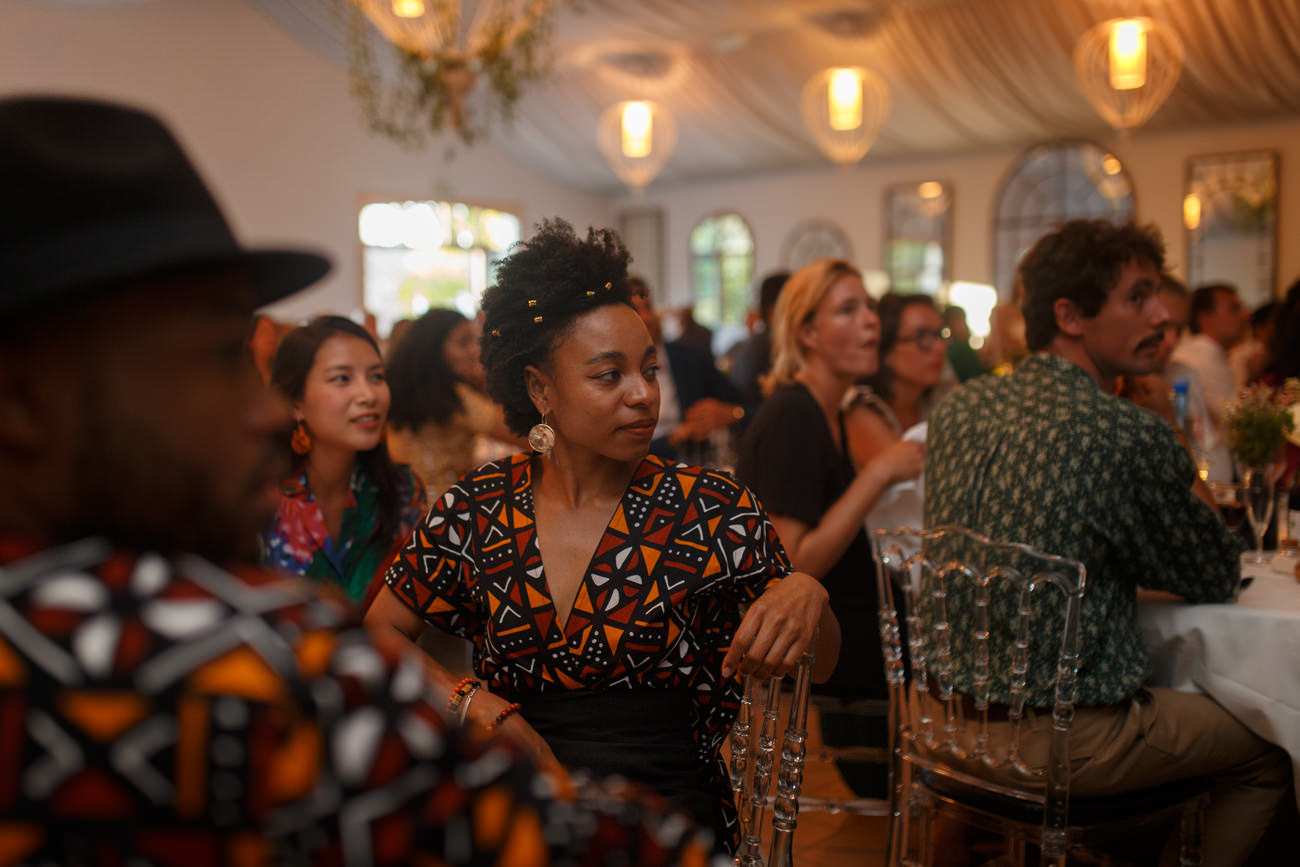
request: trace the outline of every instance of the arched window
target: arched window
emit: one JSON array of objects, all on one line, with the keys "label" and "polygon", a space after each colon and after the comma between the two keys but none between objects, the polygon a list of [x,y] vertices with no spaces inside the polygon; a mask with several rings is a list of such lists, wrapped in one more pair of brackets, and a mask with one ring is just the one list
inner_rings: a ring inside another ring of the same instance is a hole
[{"label": "arched window", "polygon": [[1039,238],[1068,220],[1082,218],[1104,218],[1120,224],[1131,219],[1135,212],[1132,183],[1119,158],[1091,142],[1065,142],[1036,146],[1023,155],[1004,181],[998,200],[994,222],[994,254],[996,287],[1003,298],[1011,297],[1018,263],[1023,255]]},{"label": "arched window", "polygon": [[520,237],[521,224],[518,216],[507,211],[456,202],[436,201],[375,201],[366,202],[359,214],[358,229],[363,251],[363,305],[374,314],[380,334],[387,334],[396,320],[420,316],[431,307],[455,307],[471,319],[477,311],[482,293],[494,278],[497,263]]},{"label": "arched window", "polygon": [[694,304],[694,317],[697,322],[713,330],[715,351],[726,348],[745,335],[745,315],[751,303],[754,256],[753,234],[748,224],[737,212],[714,214],[702,220],[693,228],[690,239],[691,253],[691,275]]}]

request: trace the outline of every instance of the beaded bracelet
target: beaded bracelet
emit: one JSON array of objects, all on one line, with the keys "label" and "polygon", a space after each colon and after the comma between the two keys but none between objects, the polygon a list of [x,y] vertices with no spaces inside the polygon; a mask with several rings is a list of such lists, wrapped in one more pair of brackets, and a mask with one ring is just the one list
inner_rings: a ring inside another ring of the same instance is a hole
[{"label": "beaded bracelet", "polygon": [[452,692],[448,702],[447,709],[449,713],[456,713],[464,701],[470,690],[481,686],[480,682],[471,677],[465,677],[460,681]]},{"label": "beaded bracelet", "polygon": [[499,727],[502,723],[512,715],[522,710],[522,705],[516,702],[509,705],[499,713],[497,717],[490,727],[494,730]]}]

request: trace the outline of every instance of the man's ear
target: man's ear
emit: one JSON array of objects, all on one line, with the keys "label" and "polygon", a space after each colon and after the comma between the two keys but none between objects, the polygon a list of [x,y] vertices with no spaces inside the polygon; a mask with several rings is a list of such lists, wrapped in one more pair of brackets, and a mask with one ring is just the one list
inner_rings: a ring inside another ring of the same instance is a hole
[{"label": "man's ear", "polygon": [[1085,318],[1075,303],[1067,298],[1057,298],[1053,304],[1053,309],[1057,330],[1061,333],[1071,337],[1080,337],[1083,333],[1083,322]]},{"label": "man's ear", "polygon": [[549,394],[551,387],[549,378],[541,371],[532,365],[525,365],[525,383],[529,397],[539,414],[544,416],[550,409],[550,399]]}]

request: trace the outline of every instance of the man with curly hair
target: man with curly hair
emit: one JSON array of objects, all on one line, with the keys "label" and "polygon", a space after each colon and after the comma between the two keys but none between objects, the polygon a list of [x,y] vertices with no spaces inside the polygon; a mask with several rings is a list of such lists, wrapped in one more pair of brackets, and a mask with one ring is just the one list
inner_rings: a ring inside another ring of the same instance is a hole
[{"label": "man with curly hair", "polygon": [[[1137,586],[1170,591],[1193,602],[1231,601],[1240,583],[1239,542],[1224,524],[1170,422],[1169,396],[1152,394],[1153,411],[1114,395],[1118,378],[1152,373],[1170,316],[1157,298],[1164,261],[1163,244],[1154,229],[1078,219],[1041,238],[1020,265],[1029,356],[1009,377],[983,377],[958,388],[935,410],[927,443],[925,525],[961,525],[998,540],[1026,543],[1044,551],[1084,562],[1088,589],[1083,600],[1076,712],[1070,734],[1071,794],[1091,796],[1131,791],[1183,779],[1207,778],[1212,798],[1204,826],[1205,864],[1240,865],[1259,841],[1291,776],[1286,754],[1257,737],[1209,697],[1144,686],[1150,665],[1136,623]],[[1057,633],[1035,635],[1027,689],[1027,755],[1046,755],[1052,729]],[[974,629],[973,600],[955,595],[948,601],[954,634]],[[957,658],[954,675],[957,691],[974,695],[974,659]],[[1006,705],[1012,701],[1011,672],[993,674],[991,700]],[[990,607],[1002,623],[1015,621],[1015,601],[998,597]],[[1061,611],[1048,611],[1038,623],[1060,623]],[[1047,606],[1065,604],[1048,594]]]}]

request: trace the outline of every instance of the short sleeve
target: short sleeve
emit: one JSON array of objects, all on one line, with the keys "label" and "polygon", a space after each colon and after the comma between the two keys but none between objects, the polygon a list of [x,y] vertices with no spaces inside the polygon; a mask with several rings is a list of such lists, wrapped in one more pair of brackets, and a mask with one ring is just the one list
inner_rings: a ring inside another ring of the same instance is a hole
[{"label": "short sleeve", "polygon": [[725,559],[731,579],[729,583],[734,597],[741,601],[751,601],[793,571],[788,556],[764,508],[752,491],[725,474],[717,474],[733,485],[736,493],[725,521],[721,522],[717,554]]},{"label": "short sleeve", "polygon": [[471,590],[474,560],[472,525],[473,503],[462,482],[447,490],[434,504],[422,521],[418,523],[385,575],[385,581],[395,595],[428,624],[446,632],[470,639],[482,631],[484,618]]}]

